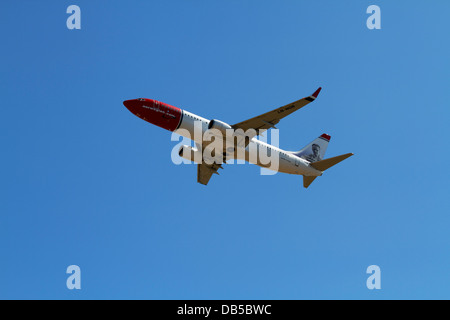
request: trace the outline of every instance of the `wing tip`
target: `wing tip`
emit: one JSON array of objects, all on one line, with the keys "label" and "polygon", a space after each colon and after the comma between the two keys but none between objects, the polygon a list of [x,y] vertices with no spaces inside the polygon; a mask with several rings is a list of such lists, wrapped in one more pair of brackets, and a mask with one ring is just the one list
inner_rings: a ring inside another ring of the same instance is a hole
[{"label": "wing tip", "polygon": [[322,88],[323,87],[319,87],[312,95],[312,97],[317,98]]}]

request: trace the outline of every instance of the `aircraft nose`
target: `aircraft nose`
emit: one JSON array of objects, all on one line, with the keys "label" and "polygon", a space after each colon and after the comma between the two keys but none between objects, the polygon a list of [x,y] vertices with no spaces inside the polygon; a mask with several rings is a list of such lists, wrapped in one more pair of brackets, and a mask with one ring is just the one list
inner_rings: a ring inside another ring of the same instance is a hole
[{"label": "aircraft nose", "polygon": [[133,99],[131,100],[125,100],[123,103],[126,108],[132,113],[136,115],[138,115],[140,112],[140,107],[142,104],[143,103],[138,100],[140,99]]},{"label": "aircraft nose", "polygon": [[123,103],[126,108],[130,111],[133,112],[135,109],[136,105],[136,101],[134,100],[125,100]]}]

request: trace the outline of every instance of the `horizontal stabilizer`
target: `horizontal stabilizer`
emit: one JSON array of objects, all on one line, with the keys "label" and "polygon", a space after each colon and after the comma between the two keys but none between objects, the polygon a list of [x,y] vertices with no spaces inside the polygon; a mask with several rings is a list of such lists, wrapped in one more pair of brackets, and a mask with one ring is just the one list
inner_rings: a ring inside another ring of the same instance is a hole
[{"label": "horizontal stabilizer", "polygon": [[348,158],[354,155],[353,153],[349,153],[347,154],[346,154],[334,157],[319,161],[311,163],[310,165],[314,168],[320,171],[324,171],[331,167]]},{"label": "horizontal stabilizer", "polygon": [[303,176],[303,184],[304,188],[308,188],[311,183],[318,177],[316,176]]}]

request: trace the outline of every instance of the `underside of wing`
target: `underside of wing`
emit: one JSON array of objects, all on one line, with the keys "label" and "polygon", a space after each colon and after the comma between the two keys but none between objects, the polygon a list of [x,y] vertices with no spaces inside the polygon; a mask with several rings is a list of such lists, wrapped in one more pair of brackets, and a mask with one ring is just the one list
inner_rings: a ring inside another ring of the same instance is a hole
[{"label": "underside of wing", "polygon": [[205,163],[201,163],[203,164],[198,164],[197,173],[197,179],[198,183],[205,185],[207,185],[213,174],[219,174],[218,171],[219,168],[222,168],[222,166],[218,164],[213,164],[209,165]]},{"label": "underside of wing", "polygon": [[253,129],[257,131],[257,134],[260,134],[264,131],[271,128],[275,128],[275,125],[283,118],[291,114],[301,108],[305,106],[316,99],[321,89],[322,88],[318,88],[312,95],[299,100],[289,104],[266,113],[261,115],[242,122],[236,124],[232,126],[235,129],[242,129],[244,132],[250,129]]}]

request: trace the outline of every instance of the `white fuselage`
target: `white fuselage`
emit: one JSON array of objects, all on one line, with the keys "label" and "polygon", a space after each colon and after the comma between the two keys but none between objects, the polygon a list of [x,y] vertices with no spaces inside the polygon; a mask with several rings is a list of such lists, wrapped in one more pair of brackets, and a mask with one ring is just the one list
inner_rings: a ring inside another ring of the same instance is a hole
[{"label": "white fuselage", "polygon": [[[283,150],[259,140],[253,137],[250,142],[245,148],[245,152],[237,153],[236,159],[244,160],[256,165],[272,170],[285,173],[309,176],[321,176],[322,172],[312,167],[309,162],[295,155],[288,151]],[[204,142],[204,138],[205,132],[207,132],[210,121],[187,111],[183,110],[183,114],[178,127],[174,132],[180,135],[193,140],[201,146]],[[277,166],[274,167],[267,162],[267,158],[277,161]],[[261,150],[265,154],[270,156],[261,160]]]}]

